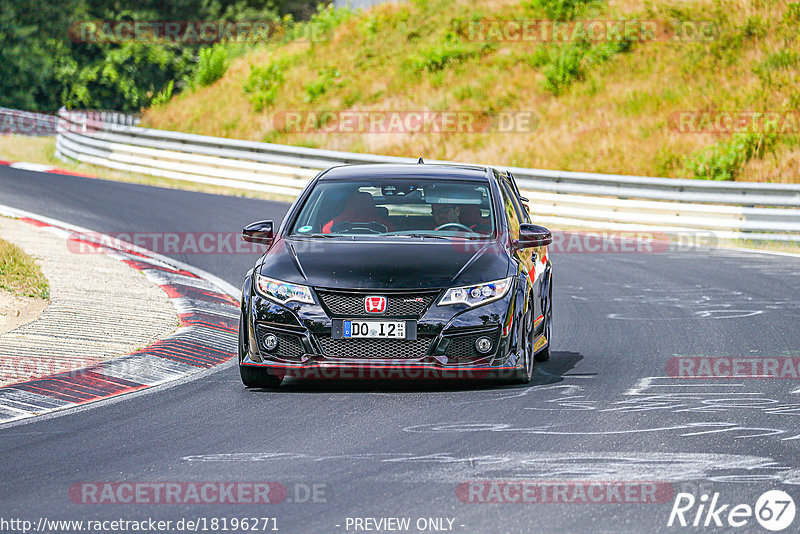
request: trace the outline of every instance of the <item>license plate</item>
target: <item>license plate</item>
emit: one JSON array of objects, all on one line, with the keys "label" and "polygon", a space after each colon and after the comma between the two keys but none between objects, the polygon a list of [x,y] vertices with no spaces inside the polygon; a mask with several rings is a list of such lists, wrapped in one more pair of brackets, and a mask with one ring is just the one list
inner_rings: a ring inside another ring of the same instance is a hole
[{"label": "license plate", "polygon": [[406,335],[406,325],[405,321],[353,321],[345,320],[343,323],[343,338],[378,338],[405,339]]}]

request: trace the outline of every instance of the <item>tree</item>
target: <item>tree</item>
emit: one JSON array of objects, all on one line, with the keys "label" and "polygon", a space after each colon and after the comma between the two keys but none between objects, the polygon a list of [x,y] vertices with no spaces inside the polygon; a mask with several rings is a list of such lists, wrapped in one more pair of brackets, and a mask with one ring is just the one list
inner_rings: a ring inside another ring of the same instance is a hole
[{"label": "tree", "polygon": [[179,91],[192,76],[202,44],[192,43],[117,42],[84,42],[74,30],[76,24],[92,21],[255,21],[277,20],[281,15],[290,14],[296,19],[304,19],[314,12],[315,1],[300,0],[134,0],[0,0],[0,90],[0,106],[43,112],[54,112],[62,105],[75,108],[109,109],[134,112],[144,107],[171,82]]}]

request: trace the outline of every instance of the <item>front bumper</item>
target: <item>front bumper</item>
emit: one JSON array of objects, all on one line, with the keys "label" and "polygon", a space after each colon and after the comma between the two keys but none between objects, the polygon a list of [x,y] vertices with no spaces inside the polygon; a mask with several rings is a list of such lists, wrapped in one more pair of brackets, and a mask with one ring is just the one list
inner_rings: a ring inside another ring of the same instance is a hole
[{"label": "front bumper", "polygon": [[[303,378],[445,378],[476,379],[511,376],[524,365],[515,350],[510,325],[514,310],[513,299],[514,292],[510,291],[503,299],[473,309],[462,305],[436,307],[437,295],[416,319],[417,340],[349,339],[332,339],[333,320],[352,317],[333,314],[315,292],[315,304],[288,303],[283,305],[252,293],[245,305],[248,327],[246,352],[240,364],[261,367],[273,375]],[[492,339],[492,351],[481,355],[474,347],[474,341],[483,335]],[[262,341],[267,334],[274,334],[278,339],[278,346],[272,350],[265,350]],[[406,317],[380,316],[385,320],[410,319]]]},{"label": "front bumper", "polygon": [[[522,370],[522,364],[518,365],[444,365],[428,362],[384,362],[371,360],[366,362],[340,361],[322,361],[299,364],[292,364],[268,360],[256,363],[246,358],[241,364],[263,368],[279,378],[318,379],[363,379],[386,380],[445,379],[472,380],[499,379],[509,379]],[[514,361],[518,360],[514,354]]]}]

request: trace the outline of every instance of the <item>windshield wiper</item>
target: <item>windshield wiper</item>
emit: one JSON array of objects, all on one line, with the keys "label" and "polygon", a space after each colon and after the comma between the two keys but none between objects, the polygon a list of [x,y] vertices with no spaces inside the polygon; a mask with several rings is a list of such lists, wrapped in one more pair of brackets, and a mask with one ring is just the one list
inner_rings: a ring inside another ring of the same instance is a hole
[{"label": "windshield wiper", "polygon": [[443,239],[447,240],[454,239],[481,240],[485,240],[490,238],[490,236],[476,233],[477,234],[451,235],[445,235],[422,233],[407,233],[402,234],[389,234],[394,235],[414,237],[418,237],[422,238],[429,237],[439,239]]},{"label": "windshield wiper", "polygon": [[419,238],[423,238],[423,239],[428,237],[438,239],[443,239],[447,240],[448,237],[440,235],[435,234],[421,233],[404,233],[402,234],[389,234],[389,235],[405,237]]},{"label": "windshield wiper", "polygon": [[339,237],[342,237],[336,234],[293,234],[292,237],[300,237],[323,238],[329,239]]}]

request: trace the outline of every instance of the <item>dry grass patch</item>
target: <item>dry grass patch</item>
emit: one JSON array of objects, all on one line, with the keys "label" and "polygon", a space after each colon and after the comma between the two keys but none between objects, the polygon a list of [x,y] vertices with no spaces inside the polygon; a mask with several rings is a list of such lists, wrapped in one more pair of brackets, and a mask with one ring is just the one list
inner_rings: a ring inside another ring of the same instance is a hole
[{"label": "dry grass patch", "polygon": [[0,239],[0,289],[10,292],[17,296],[44,299],[49,299],[49,285],[40,268],[33,258],[27,254],[18,246]]}]

